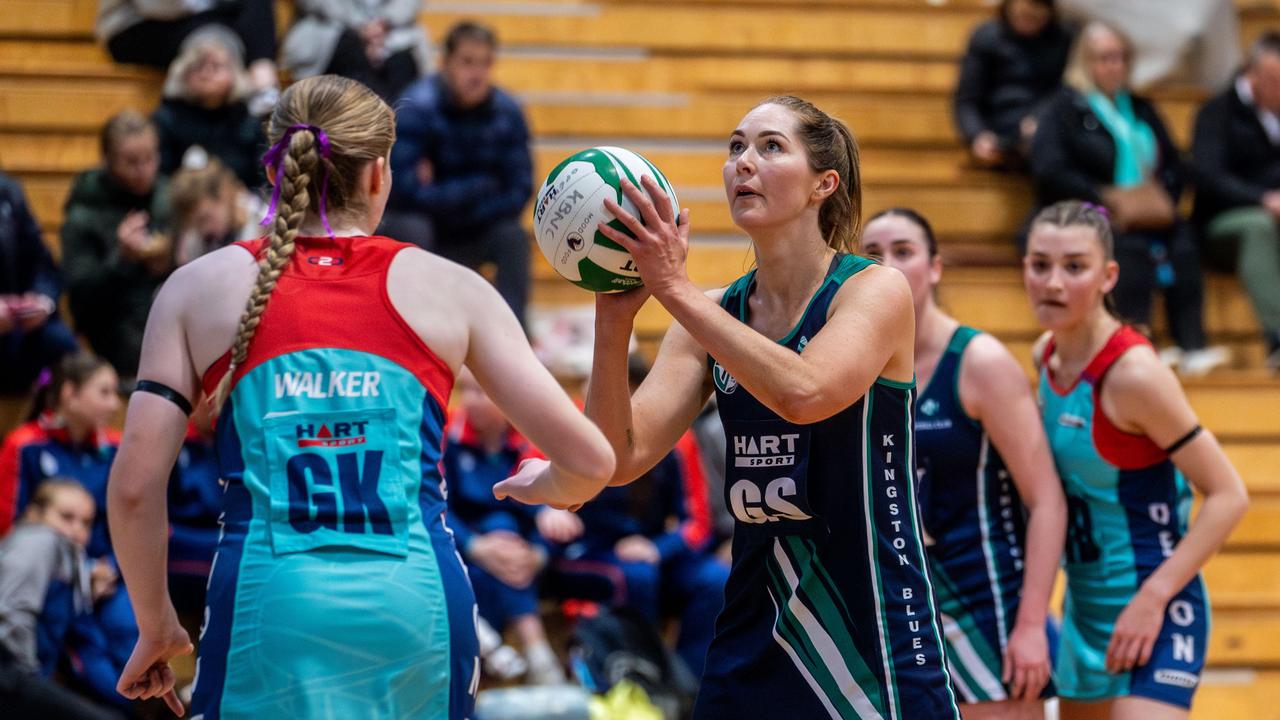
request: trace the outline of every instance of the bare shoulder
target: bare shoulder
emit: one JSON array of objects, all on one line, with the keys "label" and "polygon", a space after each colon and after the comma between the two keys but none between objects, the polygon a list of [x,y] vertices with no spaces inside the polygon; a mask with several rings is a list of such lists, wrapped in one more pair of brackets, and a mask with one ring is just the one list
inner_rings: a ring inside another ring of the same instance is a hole
[{"label": "bare shoulder", "polygon": [[900,272],[874,262],[855,274],[843,283],[833,302],[833,311],[837,306],[854,303],[861,307],[869,306],[881,309],[892,307],[902,308],[913,313],[910,287],[904,275]]},{"label": "bare shoulder", "polygon": [[1103,387],[1105,393],[1118,403],[1128,404],[1166,396],[1172,392],[1181,393],[1181,385],[1173,371],[1161,361],[1152,347],[1144,344],[1134,346],[1123,353],[1108,370]]},{"label": "bare shoulder", "polygon": [[985,385],[1014,381],[1025,386],[1026,380],[1021,366],[1005,345],[992,335],[984,332],[973,337],[966,349],[961,360],[962,373],[970,374]]},{"label": "bare shoulder", "polygon": [[257,273],[257,260],[246,249],[236,246],[227,246],[204,255],[174,270],[166,281],[156,301],[163,306],[191,307],[208,311],[211,305],[218,306],[230,301],[242,306],[247,297]]}]

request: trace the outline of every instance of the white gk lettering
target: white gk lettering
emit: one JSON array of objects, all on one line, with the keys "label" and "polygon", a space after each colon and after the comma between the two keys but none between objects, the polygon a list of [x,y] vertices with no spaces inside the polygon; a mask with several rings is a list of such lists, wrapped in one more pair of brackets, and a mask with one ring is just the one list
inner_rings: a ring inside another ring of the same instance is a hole
[{"label": "white gk lettering", "polygon": [[274,377],[275,398],[294,397],[320,398],[339,397],[378,397],[380,393],[380,373],[375,371],[331,371],[326,374],[322,372],[277,373]]}]

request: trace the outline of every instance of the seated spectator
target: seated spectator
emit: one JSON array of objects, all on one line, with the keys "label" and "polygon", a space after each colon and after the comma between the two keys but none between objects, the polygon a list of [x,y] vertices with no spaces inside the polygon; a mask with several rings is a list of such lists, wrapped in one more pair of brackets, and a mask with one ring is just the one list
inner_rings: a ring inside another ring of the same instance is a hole
[{"label": "seated spectator", "polygon": [[1059,88],[1071,46],[1071,36],[1054,16],[1054,0],[1003,0],[999,6],[998,17],[982,24],[974,31],[962,60],[954,100],[955,122],[976,164],[991,168],[1018,168],[1025,165],[1025,156],[1035,128],[1035,111]]},{"label": "seated spectator", "polygon": [[85,548],[94,522],[95,504],[88,492],[75,480],[50,479],[39,486],[20,522],[0,543],[0,703],[14,718],[41,718],[47,720],[96,720],[122,717],[116,712],[97,706],[50,680],[63,655],[63,645],[75,617],[89,614],[93,599]]},{"label": "seated spectator", "polygon": [[99,0],[94,32],[98,41],[104,43],[113,59],[118,63],[141,64],[163,69],[168,67],[178,55],[186,38],[195,31],[210,25],[220,25],[231,30],[244,46],[252,93],[249,106],[255,116],[264,116],[272,110],[279,96],[279,78],[275,60],[277,53],[275,9],[273,0]]},{"label": "seated spectator", "polygon": [[428,37],[416,17],[422,9],[422,0],[297,0],[298,17],[283,41],[281,64],[295,80],[321,74],[337,74],[362,82],[389,103],[394,103],[407,86],[429,71],[431,59]]},{"label": "seated spectator", "polygon": [[84,353],[66,356],[54,370],[48,383],[37,389],[28,421],[9,434],[0,448],[0,534],[7,530],[33,499],[44,482],[53,477],[74,479],[90,493],[99,509],[85,547],[92,562],[90,571],[96,603],[92,614],[75,619],[68,634],[72,677],[96,696],[125,709],[131,704],[115,691],[115,683],[138,636],[130,602],[119,579],[109,536],[105,509],[107,478],[119,444],[119,433],[107,427],[120,408],[116,373],[106,361]]},{"label": "seated spectator", "polygon": [[1134,47],[1131,75],[1134,87],[1144,88],[1163,83],[1194,83],[1207,90],[1215,90],[1229,80],[1241,63],[1240,34],[1236,0],[1123,0],[1058,0],[1060,12],[1069,19],[1083,22],[1098,20],[1116,28],[1130,39]]},{"label": "seated spectator", "polygon": [[465,21],[453,26],[445,39],[442,72],[420,80],[406,90],[397,108],[397,140],[390,156],[394,177],[388,209],[382,226],[384,234],[403,241],[412,242],[475,270],[487,265],[496,269],[496,287],[523,323],[529,285],[529,239],[522,226],[521,214],[532,193],[532,160],[529,147],[529,134],[523,111],[514,98],[492,84],[491,75],[498,39],[489,28]]},{"label": "seated spectator", "polygon": [[0,395],[26,395],[41,370],[57,363],[61,357],[78,349],[76,339],[57,313],[62,280],[37,223],[30,210],[21,186],[7,175],[0,173]]},{"label": "seated spectator", "polygon": [[205,606],[205,593],[221,529],[219,520],[222,510],[223,485],[219,477],[210,404],[198,402],[189,421],[187,436],[181,448],[170,480],[167,505],[170,530],[168,557],[169,590],[176,609],[188,618],[200,618]]},{"label": "seated spectator", "polygon": [[173,177],[169,193],[173,216],[175,265],[181,266],[207,253],[239,240],[247,240],[262,236],[265,232],[259,223],[267,209],[258,196],[248,191],[235,175],[215,158],[207,157],[201,152],[190,152],[184,167]]},{"label": "seated spectator", "polygon": [[464,370],[458,375],[456,388],[460,404],[449,429],[443,460],[445,476],[449,483],[447,520],[467,566],[481,617],[500,633],[511,627],[517,635],[528,664],[528,680],[535,684],[554,684],[565,680],[564,670],[547,640],[537,608],[538,593],[535,580],[548,559],[547,538],[566,543],[581,534],[582,524],[572,513],[545,507],[523,505],[512,499],[496,500],[491,489],[496,483],[509,477],[523,460],[538,454],[514,429],[470,373]]},{"label": "seated spectator", "polygon": [[190,148],[198,147],[230,169],[247,188],[259,188],[266,182],[260,156],[267,150],[262,122],[250,114],[245,100],[249,86],[241,57],[242,53],[238,39],[223,27],[214,25],[205,27],[187,37],[179,55],[169,67],[161,103],[151,117],[159,137],[161,173],[171,175],[184,166],[184,156]]},{"label": "seated spectator", "polygon": [[1077,199],[1108,208],[1115,230],[1115,254],[1121,273],[1112,295],[1117,311],[1126,321],[1149,328],[1153,294],[1157,289],[1163,293],[1170,332],[1177,347],[1164,350],[1161,356],[1186,376],[1199,376],[1230,359],[1224,347],[1208,347],[1203,322],[1203,279],[1194,232],[1177,214],[1177,203],[1187,179],[1178,150],[1151,102],[1129,91],[1130,46],[1121,34],[1100,22],[1092,22],[1082,30],[1066,76],[1066,86],[1042,112],[1029,161],[1042,207],[1065,199]]},{"label": "seated spectator", "polygon": [[1268,355],[1266,363],[1272,371],[1280,371],[1280,33],[1267,32],[1253,44],[1245,68],[1232,85],[1205,103],[1196,120],[1192,152],[1198,174],[1193,218],[1201,225],[1206,241],[1206,256],[1217,265],[1238,273],[1264,332]]},{"label": "seated spectator", "polygon": [[146,118],[127,110],[109,119],[102,133],[103,166],[80,173],[72,183],[60,232],[63,266],[75,326],[93,348],[131,382],[137,370],[143,332],[153,296],[170,270],[172,254],[167,233],[169,222],[168,180],[159,174],[158,138],[154,127]]},{"label": "seated spectator", "polygon": [[[554,564],[556,591],[565,596],[633,608],[656,624],[665,615],[680,618],[676,652],[696,677],[701,677],[716,618],[722,606],[730,566],[709,552],[712,534],[709,500],[692,430],[654,468],[626,486],[608,487],[576,512],[584,526],[582,537],[566,546],[561,557]],[[633,393],[648,368],[635,356],[630,363],[630,380]]]}]

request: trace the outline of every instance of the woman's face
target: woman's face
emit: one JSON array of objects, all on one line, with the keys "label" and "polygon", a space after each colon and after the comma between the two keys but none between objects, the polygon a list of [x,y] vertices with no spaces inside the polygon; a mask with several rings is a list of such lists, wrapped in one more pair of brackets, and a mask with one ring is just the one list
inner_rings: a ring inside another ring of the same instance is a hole
[{"label": "woman's face", "polygon": [[884,265],[900,270],[908,280],[917,312],[924,306],[941,278],[941,259],[937,256],[930,258],[928,244],[923,229],[909,218],[899,215],[884,215],[873,220],[865,227],[861,240],[862,253],[880,260]]},{"label": "woman's face", "polygon": [[107,159],[108,172],[123,188],[136,195],[147,195],[153,188],[160,163],[157,134],[150,128],[144,131],[126,136],[119,140]]},{"label": "woman's face", "polygon": [[57,491],[39,518],[40,522],[48,526],[81,548],[86,546],[90,537],[95,515],[95,504],[93,498],[86,492],[68,488]]},{"label": "woman's face", "polygon": [[1125,42],[1113,32],[1104,28],[1095,28],[1083,41],[1088,43],[1087,50],[1087,68],[1091,78],[1099,90],[1109,96],[1114,94],[1127,86],[1129,79],[1129,69]]},{"label": "woman's face", "polygon": [[83,383],[78,386],[69,382],[63,385],[58,411],[66,420],[79,422],[94,428],[106,427],[114,418],[120,407],[120,400],[117,393],[118,379],[116,372],[111,367],[103,367],[94,373]]},{"label": "woman's face", "polygon": [[1115,286],[1119,270],[1116,262],[1105,258],[1102,246],[1094,229],[1084,226],[1062,227],[1046,223],[1039,223],[1033,227],[1024,259],[1024,281],[1032,308],[1040,325],[1046,329],[1056,331],[1075,326],[1085,321],[1103,304],[1105,295]]},{"label": "woman's face", "polygon": [[1009,25],[1017,34],[1023,37],[1034,37],[1044,30],[1053,17],[1050,8],[1041,3],[1030,0],[1012,0],[1006,10],[1006,18]]},{"label": "woman's face", "polygon": [[197,62],[188,69],[185,79],[188,89],[196,103],[208,108],[216,108],[226,103],[235,82],[235,71],[231,54],[224,48],[214,45],[205,48]]},{"label": "woman's face", "polygon": [[729,139],[727,158],[723,167],[723,178],[732,218],[737,225],[749,233],[753,230],[779,226],[810,210],[817,213],[821,200],[814,201],[814,194],[822,180],[822,175],[811,170],[807,153],[796,134],[796,119],[791,110],[775,104],[764,104],[750,111]]}]

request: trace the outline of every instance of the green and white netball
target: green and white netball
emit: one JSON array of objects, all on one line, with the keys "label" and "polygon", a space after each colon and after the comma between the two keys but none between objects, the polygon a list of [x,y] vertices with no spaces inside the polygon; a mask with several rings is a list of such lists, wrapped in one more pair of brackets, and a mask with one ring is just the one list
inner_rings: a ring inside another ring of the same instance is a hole
[{"label": "green and white netball", "polygon": [[603,146],[587,149],[569,156],[551,171],[538,193],[534,207],[534,228],[539,248],[555,270],[569,281],[592,292],[616,292],[636,288],[643,284],[632,258],[626,249],[599,232],[598,225],[602,222],[629,235],[630,231],[604,208],[604,198],[611,198],[638,219],[641,215],[621,190],[621,180],[627,179],[639,188],[641,175],[650,175],[665,192],[674,216],[679,214],[679,205],[671,185],[660,171],[641,155],[623,148]]}]

